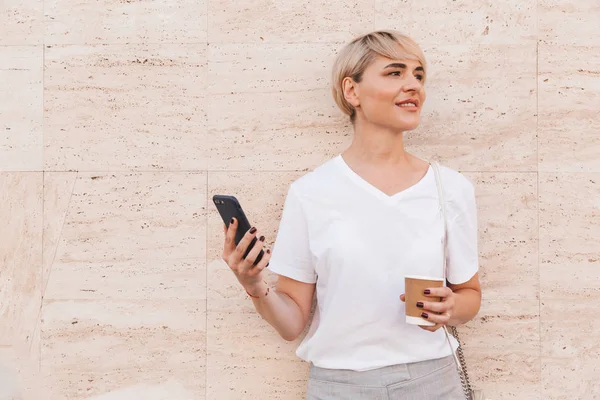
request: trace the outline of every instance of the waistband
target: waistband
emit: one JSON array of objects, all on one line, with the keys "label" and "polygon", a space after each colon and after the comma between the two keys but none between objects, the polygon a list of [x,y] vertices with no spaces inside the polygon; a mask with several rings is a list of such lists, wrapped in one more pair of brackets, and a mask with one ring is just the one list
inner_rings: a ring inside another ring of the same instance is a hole
[{"label": "waistband", "polygon": [[417,379],[454,364],[454,360],[452,356],[442,358],[412,363],[395,365],[364,371],[360,371],[333,369],[328,369],[317,367],[311,364],[308,378],[317,380],[337,383],[376,387],[385,387],[401,381],[408,380]]}]

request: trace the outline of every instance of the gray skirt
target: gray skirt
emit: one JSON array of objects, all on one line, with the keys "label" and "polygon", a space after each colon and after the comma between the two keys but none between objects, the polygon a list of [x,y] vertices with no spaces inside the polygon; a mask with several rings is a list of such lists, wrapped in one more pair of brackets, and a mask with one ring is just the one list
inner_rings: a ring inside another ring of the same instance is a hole
[{"label": "gray skirt", "polygon": [[320,368],[311,365],[310,369],[306,399],[311,400],[442,400],[461,400],[465,398],[463,392],[459,376],[452,356],[444,358],[414,363],[397,365],[366,371],[337,370]]}]

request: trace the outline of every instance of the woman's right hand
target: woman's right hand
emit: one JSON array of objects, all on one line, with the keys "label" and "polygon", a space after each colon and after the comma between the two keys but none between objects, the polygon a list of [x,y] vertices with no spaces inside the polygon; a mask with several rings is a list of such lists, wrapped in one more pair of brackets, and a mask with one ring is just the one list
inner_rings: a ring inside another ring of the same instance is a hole
[{"label": "woman's right hand", "polygon": [[230,222],[229,229],[224,225],[225,238],[223,254],[222,258],[229,266],[234,273],[240,283],[249,294],[256,296],[263,290],[264,282],[262,275],[262,271],[268,264],[272,253],[267,249],[264,253],[262,258],[258,264],[253,265],[260,252],[264,247],[265,236],[260,236],[246,258],[242,258],[248,247],[257,234],[256,228],[249,229],[236,247],[235,242],[235,238],[238,226],[238,222],[235,218]]}]

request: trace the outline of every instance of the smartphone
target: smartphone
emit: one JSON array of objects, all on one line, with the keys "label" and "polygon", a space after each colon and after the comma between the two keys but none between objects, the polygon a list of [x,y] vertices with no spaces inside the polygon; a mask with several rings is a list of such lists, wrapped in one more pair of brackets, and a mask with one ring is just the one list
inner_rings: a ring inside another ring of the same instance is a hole
[{"label": "smartphone", "polygon": [[[220,195],[213,196],[213,201],[226,226],[228,227],[232,218],[234,218],[238,221],[238,225],[235,238],[236,247],[243,237],[252,227],[249,222],[238,200],[234,196]],[[248,247],[243,257],[245,258],[254,246],[257,240],[255,236]],[[264,255],[264,251],[262,249],[254,263],[254,265],[258,264]]]}]

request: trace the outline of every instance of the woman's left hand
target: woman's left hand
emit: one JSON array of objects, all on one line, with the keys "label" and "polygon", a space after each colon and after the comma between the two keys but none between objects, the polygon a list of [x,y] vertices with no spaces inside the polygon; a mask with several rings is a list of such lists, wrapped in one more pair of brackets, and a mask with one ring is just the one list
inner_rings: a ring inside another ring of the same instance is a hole
[{"label": "woman's left hand", "polygon": [[[433,332],[448,324],[454,314],[455,300],[455,293],[448,287],[429,288],[429,294],[424,294],[425,297],[438,299],[441,298],[441,301],[428,301],[422,302],[422,308],[420,303],[417,303],[417,307],[421,308],[423,311],[422,317],[428,321],[434,322],[437,325],[431,326],[420,326],[422,329]],[[405,296],[403,293],[400,297],[401,301],[405,302]]]}]

